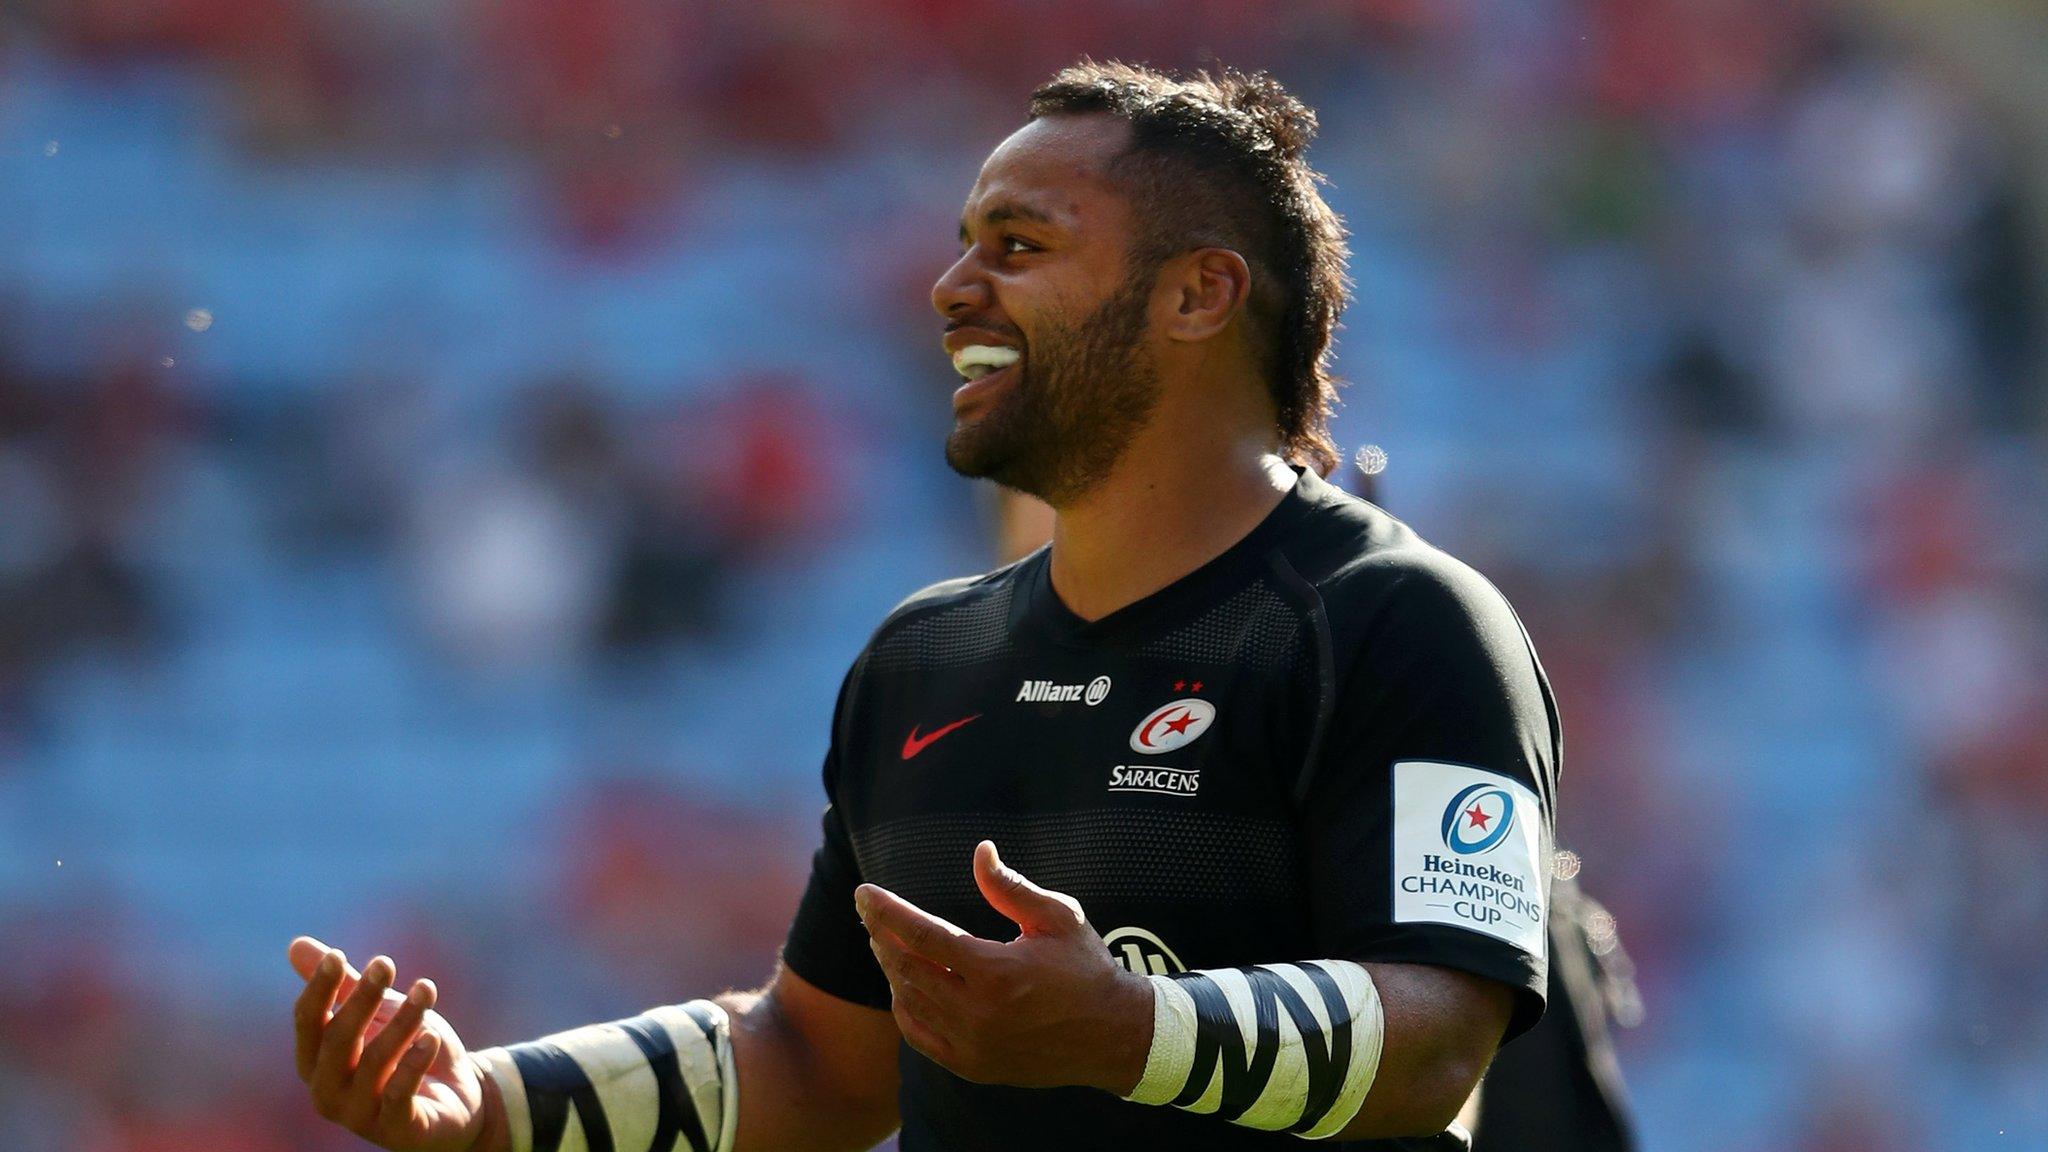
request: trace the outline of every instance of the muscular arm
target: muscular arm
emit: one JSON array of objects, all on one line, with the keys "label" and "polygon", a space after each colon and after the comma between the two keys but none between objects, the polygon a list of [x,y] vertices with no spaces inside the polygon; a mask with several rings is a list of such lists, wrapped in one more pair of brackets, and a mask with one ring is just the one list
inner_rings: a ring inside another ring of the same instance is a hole
[{"label": "muscular arm", "polygon": [[741,1085],[737,1152],[835,1152],[872,1147],[898,1126],[897,1051],[900,1035],[890,1013],[856,1005],[827,994],[786,968],[779,968],[771,982],[758,992],[727,994],[716,1001],[731,1014],[733,1043]]},{"label": "muscular arm", "polygon": [[1367,964],[1379,992],[1385,1019],[1385,1037],[1378,1074],[1361,1110],[1335,1139],[1346,1140],[1428,1135],[1444,1130],[1453,1120],[1482,1077],[1506,1029],[1512,1006],[1512,993],[1505,985],[1450,969],[1413,965]]},{"label": "muscular arm", "polygon": [[[340,953],[303,936],[292,945],[290,962],[307,984],[295,1008],[298,1067],[320,1114],[384,1148],[404,1152],[505,1152],[511,1145],[507,1108],[496,1083],[432,1006],[437,995],[431,981],[417,980],[406,997],[393,990],[395,967],[386,957],[375,958],[359,975]],[[744,1152],[834,1152],[870,1147],[897,1126],[897,1028],[889,1014],[838,999],[782,968],[764,989],[719,998],[729,1017],[733,1061],[743,1087],[734,1144]]]},{"label": "muscular arm", "polygon": [[[1154,982],[1118,968],[1073,898],[1039,888],[1002,864],[992,844],[977,848],[974,875],[986,899],[1020,926],[1021,935],[1009,944],[981,940],[873,885],[861,887],[857,899],[892,990],[895,1021],[907,1043],[966,1080],[1026,1087],[1086,1085],[1130,1097],[1144,1076],[1155,1032]],[[1432,1135],[1448,1126],[1481,1077],[1509,1023],[1513,994],[1505,984],[1451,969],[1426,965],[1370,964],[1371,990],[1360,1011],[1380,1026],[1377,1066],[1361,1107],[1335,1136],[1343,1140]]]}]

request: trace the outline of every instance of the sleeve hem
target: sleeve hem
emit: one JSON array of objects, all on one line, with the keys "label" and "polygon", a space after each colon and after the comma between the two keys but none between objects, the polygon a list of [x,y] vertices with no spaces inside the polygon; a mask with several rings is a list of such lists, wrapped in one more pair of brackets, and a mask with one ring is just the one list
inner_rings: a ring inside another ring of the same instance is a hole
[{"label": "sleeve hem", "polygon": [[885,984],[877,1000],[874,988],[864,986],[859,977],[843,970],[822,959],[808,955],[792,941],[783,948],[782,962],[785,967],[806,982],[836,998],[866,1008],[887,1011],[892,1007]]},{"label": "sleeve hem", "polygon": [[1535,1025],[1545,1010],[1547,986],[1547,962],[1506,946],[1494,947],[1460,929],[1428,925],[1402,925],[1400,937],[1345,949],[1342,957],[1363,962],[1427,965],[1455,970],[1503,984],[1516,994],[1502,1044],[1512,1040]]}]

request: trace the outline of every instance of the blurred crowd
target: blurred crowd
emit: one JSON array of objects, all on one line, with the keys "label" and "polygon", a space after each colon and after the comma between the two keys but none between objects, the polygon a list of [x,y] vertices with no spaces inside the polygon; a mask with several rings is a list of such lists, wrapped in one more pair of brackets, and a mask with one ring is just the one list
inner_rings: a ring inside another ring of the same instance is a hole
[{"label": "blurred crowd", "polygon": [[1028,89],[1077,54],[1268,68],[1321,110],[1316,160],[1354,234],[1357,298],[1339,338],[1340,444],[1383,450],[1374,497],[1503,586],[1543,652],[1567,725],[1561,836],[1635,961],[1647,1015],[1621,1042],[1647,1149],[1830,1152],[2043,1147],[2048,1127],[2048,517],[2041,206],[2021,144],[1967,69],[1816,0],[1550,0],[1506,6],[1378,0],[1103,2],[508,0],[371,5],[344,0],[61,0],[0,12],[0,1078],[10,1148],[75,1152],[293,1152],[357,1146],[315,1119],[290,1071],[285,943],[300,931],[437,979],[457,1027],[487,1045],[758,980],[768,971],[808,863],[830,704],[843,668],[895,599],[994,555],[985,501],[939,460],[950,375],[925,298],[979,157],[1020,120]]}]

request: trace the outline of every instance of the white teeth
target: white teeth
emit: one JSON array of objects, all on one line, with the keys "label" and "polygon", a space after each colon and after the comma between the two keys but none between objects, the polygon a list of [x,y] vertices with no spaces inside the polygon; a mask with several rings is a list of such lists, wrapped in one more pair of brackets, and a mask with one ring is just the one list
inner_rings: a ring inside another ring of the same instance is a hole
[{"label": "white teeth", "polygon": [[1016,363],[1020,358],[1020,352],[1014,348],[976,344],[964,347],[952,355],[952,363],[958,373],[966,379],[973,380]]}]

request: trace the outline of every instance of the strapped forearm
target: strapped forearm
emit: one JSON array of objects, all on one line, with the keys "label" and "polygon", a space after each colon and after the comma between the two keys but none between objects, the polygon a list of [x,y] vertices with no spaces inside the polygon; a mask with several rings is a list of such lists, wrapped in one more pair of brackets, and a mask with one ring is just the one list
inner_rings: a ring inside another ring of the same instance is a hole
[{"label": "strapped forearm", "polygon": [[1377,1074],[1385,1026],[1377,990],[1366,968],[1348,961],[1314,961],[1149,977],[1154,989],[1154,1032],[1144,1074],[1127,1099],[1146,1104],[1171,1105],[1259,1129],[1289,1131],[1307,1138],[1323,1138],[1340,1132],[1358,1114]]},{"label": "strapped forearm", "polygon": [[700,1001],[655,1009],[630,1019],[576,1029],[507,1048],[490,1049],[476,1054],[503,1096],[512,1152],[731,1152],[738,1114],[736,1074],[727,1013],[715,1003]]}]

